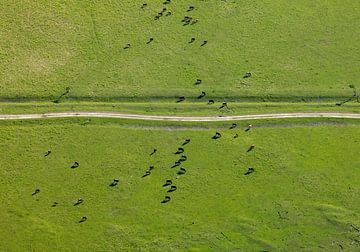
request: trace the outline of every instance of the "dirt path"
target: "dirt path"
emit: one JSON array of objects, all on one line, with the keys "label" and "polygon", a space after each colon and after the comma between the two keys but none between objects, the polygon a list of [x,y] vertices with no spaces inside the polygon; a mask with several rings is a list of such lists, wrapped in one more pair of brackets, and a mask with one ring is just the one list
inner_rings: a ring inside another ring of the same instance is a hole
[{"label": "dirt path", "polygon": [[269,114],[250,115],[230,116],[170,116],[146,115],[128,114],[105,112],[65,112],[63,113],[56,113],[34,114],[5,115],[0,115],[0,120],[14,120],[37,119],[55,118],[78,117],[87,117],[108,118],[131,119],[141,120],[164,121],[194,122],[226,121],[254,120],[259,119],[270,119],[293,118],[341,118],[360,119],[360,113],[334,113],[328,112],[320,113],[322,112],[310,113],[291,113]]}]

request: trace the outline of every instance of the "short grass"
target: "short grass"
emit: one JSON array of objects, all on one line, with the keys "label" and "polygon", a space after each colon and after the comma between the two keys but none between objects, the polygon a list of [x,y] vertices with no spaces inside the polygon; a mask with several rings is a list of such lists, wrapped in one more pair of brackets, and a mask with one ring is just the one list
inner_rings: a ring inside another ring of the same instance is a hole
[{"label": "short grass", "polygon": [[214,116],[221,115],[225,116],[274,113],[307,112],[328,112],[359,113],[360,109],[360,103],[354,102],[338,107],[333,103],[309,103],[311,102],[297,103],[270,102],[256,103],[244,102],[236,103],[232,102],[228,104],[228,108],[224,108],[220,109],[222,103],[217,102],[209,106],[206,102],[202,103],[187,102],[183,104],[162,102],[156,103],[139,103],[135,102],[123,103],[84,102],[70,102],[55,104],[51,102],[6,103],[2,102],[0,105],[0,114],[26,114],[37,113],[60,112],[85,112],[89,111],[104,112],[113,112],[133,114],[167,115],[178,116]]},{"label": "short grass", "polygon": [[[358,85],[359,79],[358,70],[360,66],[359,2],[350,0],[314,1],[261,0],[249,1],[211,1],[180,0],[164,6],[162,0],[147,1],[148,7],[141,10],[142,0],[102,1],[74,1],[43,0],[39,1],[7,1],[0,9],[0,100],[53,100],[70,87],[69,97],[80,100],[151,100],[168,99],[181,95],[194,97],[203,91],[216,98],[231,97],[238,100],[247,97],[251,99],[274,97],[285,99],[300,97],[344,97],[352,94],[347,85]],[[182,26],[181,20],[186,14],[200,21],[194,25]],[[173,14],[156,21],[154,17],[165,6]],[[246,71],[252,71],[253,77],[246,79],[242,78]],[[202,84],[194,86],[196,78],[202,79]],[[191,12],[186,11],[190,5],[195,5],[195,10]],[[125,43],[130,43],[132,48],[123,50]],[[151,44],[145,44],[151,36],[155,39]],[[191,37],[197,38],[193,44],[188,43]],[[200,46],[205,39],[209,43],[205,46]]]},{"label": "short grass", "polygon": [[[360,225],[359,176],[360,157],[358,152],[360,144],[360,127],[348,125],[334,127],[326,124],[313,124],[317,127],[301,126],[287,127],[274,121],[245,132],[243,127],[230,130],[214,124],[177,124],[172,127],[157,123],[138,125],[124,121],[118,125],[115,120],[76,120],[64,119],[45,122],[2,122],[0,129],[0,187],[2,194],[0,201],[0,251],[118,251],[122,250],[145,251],[179,251],[183,250],[204,251],[261,251],[341,251],[358,251],[360,247],[360,237],[358,229]],[[188,170],[186,175],[176,176],[177,168],[169,168],[179,157],[174,153],[187,137],[192,141],[184,147],[188,159],[182,166]],[[168,194],[162,185],[166,179],[172,179],[178,190]],[[156,168],[149,177],[140,178],[151,164]],[[164,204],[160,203],[165,195],[171,195],[171,202]],[[224,136],[216,140],[210,139],[217,130]],[[108,187],[114,178],[121,180],[116,187]],[[85,202],[77,207],[72,204],[79,198],[83,198]],[[249,167],[255,168],[255,172],[247,176],[243,175]],[[77,169],[69,168],[75,160],[81,164]],[[53,150],[49,157],[43,157],[48,148]],[[77,223],[83,215],[89,219],[83,223]],[[158,151],[153,157],[148,154],[156,147]],[[248,153],[247,148],[254,143],[256,148]],[[30,196],[37,187],[41,193]],[[55,207],[51,207],[54,201],[60,203]]]}]

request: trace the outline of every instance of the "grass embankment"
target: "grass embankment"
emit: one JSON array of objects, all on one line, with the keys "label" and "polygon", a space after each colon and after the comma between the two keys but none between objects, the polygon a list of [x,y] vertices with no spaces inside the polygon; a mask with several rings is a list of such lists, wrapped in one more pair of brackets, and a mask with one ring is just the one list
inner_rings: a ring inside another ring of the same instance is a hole
[{"label": "grass embankment", "polygon": [[[310,0],[291,2],[284,0],[251,1],[246,3],[239,1],[198,1],[188,0],[176,1],[164,6],[161,1],[149,2],[147,8],[141,9],[143,1],[137,0],[114,1],[70,2],[42,0],[25,2],[20,5],[15,2],[4,3],[0,11],[0,33],[2,38],[0,42],[0,78],[1,100],[54,100],[64,92],[66,87],[71,87],[67,97],[79,100],[120,101],[156,99],[171,99],[175,96],[197,97],[203,90],[210,96],[221,99],[231,97],[236,100],[246,97],[256,100],[272,97],[288,100],[294,100],[323,97],[332,100],[352,95],[347,85],[357,85],[360,53],[360,35],[353,29],[360,26],[359,12],[360,6],[357,1],[347,0],[319,1],[315,2]],[[181,21],[186,14],[199,22],[185,27]],[[159,20],[153,19],[164,7],[168,8]],[[243,74],[248,71],[252,72],[252,78],[243,79]],[[131,49],[122,49],[126,43],[131,43]],[[189,5],[195,5],[195,10],[187,12]],[[202,79],[201,85],[194,85],[197,78]],[[188,43],[193,36],[196,40],[192,44]],[[208,41],[208,45],[200,46],[204,40]],[[153,42],[146,44],[150,37],[154,38]],[[169,11],[173,12],[171,16],[164,16]]]},{"label": "grass embankment", "polygon": [[85,112],[89,111],[104,112],[115,112],[133,114],[166,115],[200,116],[233,115],[259,114],[274,113],[307,112],[343,112],[360,113],[360,103],[352,102],[341,106],[337,106],[333,103],[285,103],[277,102],[249,103],[241,102],[243,103],[228,102],[228,108],[218,109],[223,103],[217,102],[209,106],[205,101],[202,103],[197,102],[169,103],[165,102],[151,103],[111,103],[89,102],[69,102],[56,104],[49,102],[11,103],[0,103],[0,114],[26,114],[37,113],[60,112]]},{"label": "grass embankment", "polygon": [[[230,250],[237,249],[249,251],[278,250],[337,251],[342,247],[348,251],[358,251],[360,234],[354,229],[360,227],[359,176],[360,155],[358,156],[360,127],[348,125],[308,127],[300,126],[288,128],[281,124],[270,128],[269,122],[246,133],[242,127],[224,130],[224,123],[211,124],[138,122],[134,124],[115,120],[61,119],[63,120],[1,122],[0,140],[0,188],[3,193],[0,202],[0,234],[2,238],[0,251],[51,250],[116,251],[123,249],[142,250]],[[175,152],[188,137],[192,141],[183,147],[188,158],[182,165],[188,172],[184,175],[175,175],[179,168],[170,168],[179,157]],[[168,194],[162,184],[168,179],[172,179],[178,190]],[[150,165],[156,166],[149,177],[141,178]],[[222,132],[222,138],[215,140],[211,139],[216,130]],[[171,196],[171,201],[165,204],[160,203],[166,194]],[[113,179],[120,179],[116,187],[108,187]],[[69,167],[77,160],[81,165],[74,170]],[[85,199],[83,204],[72,206],[78,198]],[[255,168],[255,173],[244,175],[249,167]],[[252,152],[246,152],[252,143],[256,146]],[[153,148],[159,149],[154,156],[149,155]],[[78,223],[82,216],[89,218],[83,223]],[[53,152],[47,157],[43,156],[50,148]],[[30,196],[37,187],[41,193]],[[272,123],[297,120],[281,120]],[[344,120],[331,120],[341,122],[349,122]],[[56,201],[58,206],[50,207]]]}]

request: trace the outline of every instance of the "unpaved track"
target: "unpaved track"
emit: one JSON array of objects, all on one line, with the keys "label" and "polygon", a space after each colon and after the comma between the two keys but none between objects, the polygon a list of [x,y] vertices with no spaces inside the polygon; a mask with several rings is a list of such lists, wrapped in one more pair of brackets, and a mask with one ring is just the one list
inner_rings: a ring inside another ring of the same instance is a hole
[{"label": "unpaved track", "polygon": [[112,118],[125,119],[147,120],[154,121],[167,121],[190,122],[200,122],[223,121],[236,121],[245,120],[268,119],[298,118],[337,118],[360,119],[360,113],[334,113],[328,112],[320,113],[322,112],[310,113],[290,113],[268,114],[251,115],[229,116],[172,116],[150,115],[127,114],[106,112],[66,112],[62,113],[56,113],[34,114],[3,115],[0,115],[0,120],[15,120],[36,119],[57,118],[80,117]]}]

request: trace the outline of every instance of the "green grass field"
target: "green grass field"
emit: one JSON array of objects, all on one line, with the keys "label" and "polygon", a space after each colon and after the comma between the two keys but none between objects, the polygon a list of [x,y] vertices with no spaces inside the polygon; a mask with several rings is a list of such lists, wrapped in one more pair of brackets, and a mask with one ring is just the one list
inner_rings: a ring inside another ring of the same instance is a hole
[{"label": "green grass field", "polygon": [[[353,91],[347,87],[352,84],[358,87],[360,62],[360,36],[358,28],[360,24],[360,4],[356,1],[287,1],[283,0],[249,1],[192,1],[188,0],[174,1],[164,6],[161,1],[148,1],[148,6],[141,10],[142,0],[107,1],[43,1],[5,2],[0,10],[0,63],[0,99],[13,101],[34,100],[53,100],[63,93],[66,87],[70,87],[68,98],[79,100],[118,101],[154,101],[164,99],[171,100],[180,95],[195,97],[203,91],[215,99],[259,99],[273,97],[273,99],[324,98],[333,100],[351,95]],[[173,15],[154,20],[155,15],[165,6]],[[181,21],[186,14],[199,21],[193,25],[183,26]],[[246,71],[251,71],[253,75],[247,79],[242,78]],[[202,84],[193,86],[197,78],[202,79]],[[186,12],[190,5],[196,6],[194,11]],[[132,44],[130,49],[122,49],[126,43]],[[150,37],[155,38],[152,43],[146,44]],[[193,36],[196,40],[191,44],[187,43]],[[208,41],[208,45],[200,46],[204,40]]]},{"label": "green grass field", "polygon": [[[358,251],[360,247],[360,235],[356,229],[360,227],[359,174],[360,158],[358,154],[360,129],[358,124],[349,124],[341,120],[335,126],[331,121],[313,122],[307,126],[285,124],[281,121],[260,123],[248,132],[244,132],[245,121],[232,130],[227,129],[230,123],[211,124],[147,123],[110,120],[63,119],[59,120],[19,122],[2,122],[0,129],[0,187],[2,194],[0,201],[0,221],[1,251],[195,251],[341,251]],[[173,154],[186,138],[192,139],[190,143],[184,146],[188,160],[183,163],[188,172],[184,175],[177,175],[178,168],[170,168],[180,156]],[[169,194],[162,185],[169,178],[179,189]],[[156,166],[150,176],[141,178],[150,165]],[[222,138],[216,140],[210,139],[216,131],[222,132]],[[160,203],[166,194],[171,196],[171,201],[165,204]],[[243,175],[250,166],[256,169],[251,175]],[[80,206],[72,206],[79,197],[85,200]],[[119,184],[113,188],[109,186],[113,179],[119,179]],[[81,165],[74,170],[69,167],[77,160]],[[252,152],[246,152],[252,143],[256,146]],[[43,156],[49,148],[53,152],[47,157]],[[82,216],[89,218],[83,223],[78,223]],[[154,147],[158,149],[155,155],[149,156]],[[41,193],[31,195],[37,187]],[[59,202],[55,208],[50,206],[55,202]]]},{"label": "green grass field", "polygon": [[[360,119],[308,118],[239,121],[236,129],[228,129],[233,122],[205,122],[148,121],[102,118],[71,118],[53,119],[44,117],[40,120],[0,120],[0,252],[27,251],[261,251],[360,251],[360,154]],[[173,0],[168,4],[163,4],[164,0],[147,0],[147,7],[141,8],[145,0],[39,1],[4,1],[0,9],[0,115],[58,112],[115,112],[140,115],[193,116],[227,116],[300,112],[329,112],[360,113],[360,107],[360,13],[360,2],[352,0],[311,1],[259,0]],[[181,155],[174,154],[186,139],[192,139],[184,148],[187,159],[179,167],[171,168]],[[163,187],[166,180],[171,180],[177,191],[167,192],[171,186]],[[183,25],[184,15],[192,18],[189,25]],[[222,138],[212,139],[215,132],[221,132]],[[149,176],[143,177],[151,166],[155,166]],[[249,132],[244,130],[248,124],[255,124]],[[118,180],[117,186],[109,186],[114,179]],[[154,17],[162,10],[162,15],[157,21]],[[179,175],[180,168],[186,169],[186,174]],[[72,169],[73,162],[79,162],[80,166]],[[182,102],[175,102],[181,96],[187,98]],[[167,195],[171,201],[161,204]],[[246,72],[251,72],[251,77],[243,78]],[[80,199],[84,200],[80,205],[73,205]],[[220,108],[224,101],[228,108]],[[158,152],[150,155],[155,147]],[[190,5],[195,10],[187,11]]]}]

